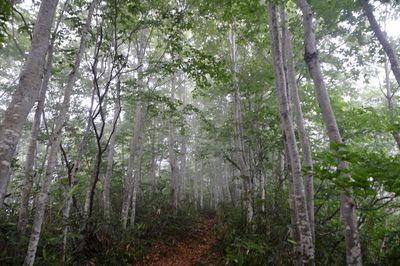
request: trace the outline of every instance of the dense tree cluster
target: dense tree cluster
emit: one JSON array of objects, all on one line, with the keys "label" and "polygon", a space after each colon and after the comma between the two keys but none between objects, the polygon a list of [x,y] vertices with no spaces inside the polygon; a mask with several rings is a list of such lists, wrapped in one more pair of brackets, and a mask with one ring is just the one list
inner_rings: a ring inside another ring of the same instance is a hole
[{"label": "dense tree cluster", "polygon": [[399,196],[400,190],[400,127],[399,90],[400,86],[399,37],[391,25],[398,23],[400,7],[396,1],[364,0],[319,1],[315,0],[280,1],[224,0],[62,0],[22,1],[2,0],[0,7],[0,264],[47,265],[61,264],[122,265],[138,262],[146,255],[146,244],[190,226],[201,215],[216,215],[218,242],[215,247],[223,256],[216,262],[225,265],[398,265],[400,258]]}]

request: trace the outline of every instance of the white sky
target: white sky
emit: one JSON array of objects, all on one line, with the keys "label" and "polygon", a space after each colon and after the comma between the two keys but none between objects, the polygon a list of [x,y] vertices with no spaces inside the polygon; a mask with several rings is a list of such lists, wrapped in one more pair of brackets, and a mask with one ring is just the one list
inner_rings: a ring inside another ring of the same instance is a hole
[{"label": "white sky", "polygon": [[400,36],[400,20],[392,20],[387,22],[387,33],[390,37],[399,38]]}]

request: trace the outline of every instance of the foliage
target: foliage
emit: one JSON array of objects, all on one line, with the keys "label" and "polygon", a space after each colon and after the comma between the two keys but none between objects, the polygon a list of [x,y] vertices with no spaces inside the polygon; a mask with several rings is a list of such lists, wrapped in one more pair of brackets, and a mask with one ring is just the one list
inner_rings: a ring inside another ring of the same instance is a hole
[{"label": "foliage", "polygon": [[5,43],[5,36],[6,36],[5,32],[7,31],[7,27],[6,24],[8,20],[9,20],[12,14],[12,6],[10,1],[8,0],[4,0],[0,1],[0,43],[1,45],[4,41]]}]

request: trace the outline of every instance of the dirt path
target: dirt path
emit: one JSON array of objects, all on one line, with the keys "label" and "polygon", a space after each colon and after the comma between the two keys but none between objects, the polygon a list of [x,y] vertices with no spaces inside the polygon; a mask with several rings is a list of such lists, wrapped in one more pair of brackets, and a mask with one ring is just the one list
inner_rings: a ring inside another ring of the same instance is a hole
[{"label": "dirt path", "polygon": [[212,228],[215,222],[213,219],[206,219],[197,225],[191,232],[187,233],[174,243],[169,244],[159,243],[152,246],[147,259],[148,260],[133,264],[137,266],[188,266],[213,265],[208,261],[212,255],[211,247],[216,243],[216,238]]}]

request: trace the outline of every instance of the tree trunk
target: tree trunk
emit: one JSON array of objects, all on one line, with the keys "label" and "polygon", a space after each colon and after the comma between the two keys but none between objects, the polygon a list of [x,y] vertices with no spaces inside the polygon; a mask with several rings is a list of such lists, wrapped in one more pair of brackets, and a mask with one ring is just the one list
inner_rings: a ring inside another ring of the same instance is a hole
[{"label": "tree trunk", "polygon": [[50,79],[53,61],[53,50],[57,32],[62,19],[65,8],[69,1],[67,0],[64,4],[61,12],[57,20],[56,24],[50,44],[48,48],[46,65],[37,104],[31,129],[31,133],[26,156],[24,168],[24,174],[23,185],[21,195],[21,203],[19,211],[18,228],[18,232],[20,236],[24,236],[28,219],[29,198],[33,184],[34,177],[36,176],[36,172],[34,169],[34,164],[37,151],[37,138],[39,133],[42,113],[44,110],[44,106],[46,94],[48,88],[48,84]]},{"label": "tree trunk", "polygon": [[292,36],[288,28],[286,12],[282,9],[283,29],[282,36],[285,43],[284,47],[286,56],[286,63],[289,91],[291,91],[292,98],[296,121],[297,128],[299,135],[302,153],[303,165],[303,177],[308,214],[313,240],[315,242],[314,207],[314,199],[313,176],[313,164],[310,144],[308,138],[305,126],[300,97],[299,96],[297,83],[292,42]]},{"label": "tree trunk", "polygon": [[[180,171],[177,160],[174,147],[175,143],[175,128],[172,121],[171,122],[171,118],[168,123],[169,132],[168,137],[169,162],[171,170],[171,179],[172,183],[171,192],[172,201],[174,212],[176,215],[179,205],[179,189]],[[173,74],[171,85],[171,100],[175,100],[176,80],[176,74]]]},{"label": "tree trunk", "polygon": [[[180,199],[183,200],[185,199],[185,192],[186,184],[188,180],[187,177],[187,166],[186,168],[187,160],[187,146],[188,138],[186,135],[182,135],[184,136],[181,136],[181,155],[182,153],[180,168],[180,175],[181,179],[180,186]],[[186,132],[183,134],[187,134]]]},{"label": "tree trunk", "polygon": [[158,143],[156,143],[157,141],[156,130],[157,122],[155,118],[154,117],[153,121],[151,137],[151,157],[149,174],[151,187],[151,192],[154,193],[156,192],[157,183],[156,180],[157,157],[157,148],[156,148]]},{"label": "tree trunk", "polygon": [[[185,187],[186,189],[187,175],[186,170],[187,157],[188,131],[184,130],[182,135],[180,135],[181,148],[180,153],[181,153],[180,168],[180,173],[179,192],[179,196],[180,200],[184,200],[186,196],[186,192]],[[183,80],[180,74],[178,77],[178,88],[181,100],[182,101],[184,106],[187,105],[187,100],[186,89],[183,85]],[[185,116],[183,117],[184,123],[184,129],[185,129],[186,123],[187,118]]]},{"label": "tree trunk", "polygon": [[85,25],[84,25],[81,37],[79,49],[76,56],[75,63],[72,70],[69,75],[67,84],[64,90],[64,97],[60,112],[55,119],[55,128],[50,140],[51,144],[42,190],[39,195],[37,205],[36,212],[33,225],[27,253],[25,258],[24,265],[33,265],[40,236],[42,224],[44,219],[45,210],[49,194],[58,151],[61,141],[62,130],[64,126],[69,108],[71,95],[75,82],[86,45],[86,40],[94,10],[97,5],[97,0],[94,0],[91,4],[89,10]]},{"label": "tree trunk", "polygon": [[394,75],[399,86],[400,86],[400,65],[395,51],[392,46],[387,39],[385,33],[381,31],[380,27],[374,16],[371,5],[369,4],[369,0],[361,0],[361,4],[370,24],[371,28],[374,33],[376,38],[377,38],[389,59],[391,66],[392,71]]},{"label": "tree trunk", "polygon": [[140,145],[138,147],[136,158],[135,168],[134,179],[132,194],[132,206],[130,221],[132,226],[135,222],[136,215],[137,197],[137,196],[140,186],[142,178],[142,161],[144,145],[143,144],[143,134],[145,130],[144,126],[146,122],[147,116],[147,110],[145,109],[142,115],[141,119],[142,123],[141,127],[143,127],[141,130],[139,137],[139,141]]},{"label": "tree trunk", "polygon": [[131,203],[133,191],[135,187],[135,177],[133,173],[133,170],[140,147],[140,142],[141,140],[140,135],[142,131],[142,119],[143,105],[141,101],[138,101],[136,105],[135,112],[135,121],[134,125],[133,134],[130,145],[130,158],[129,156],[127,171],[124,182],[124,188],[123,201],[121,215],[122,225],[124,229],[126,229],[128,218],[129,211],[129,207]]},{"label": "tree trunk", "polygon": [[[393,100],[394,92],[392,92],[390,80],[390,73],[388,61],[386,55],[384,60],[385,78],[385,83],[386,93],[384,93],[384,95],[386,99],[388,107],[389,115],[390,122],[393,123],[395,119],[394,114],[393,104]],[[400,148],[400,134],[396,131],[392,131],[392,136],[393,136],[397,146],[399,150]]]},{"label": "tree trunk", "polygon": [[32,41],[31,50],[19,78],[19,83],[13,94],[12,99],[5,112],[3,121],[0,126],[0,209],[2,209],[7,189],[10,176],[10,171],[11,161],[14,155],[17,144],[18,144],[25,121],[37,98],[40,90],[45,56],[48,49],[51,29],[54,16],[58,2],[58,0],[42,0],[33,34]]},{"label": "tree trunk", "polygon": [[238,151],[239,149],[238,156],[240,170],[240,174],[243,181],[245,196],[247,224],[250,225],[253,219],[253,208],[251,188],[251,176],[249,164],[249,160],[246,156],[246,153],[243,138],[243,129],[241,107],[240,93],[240,89],[238,77],[238,69],[237,50],[235,29],[233,24],[232,24],[229,38],[230,42],[231,55],[233,75],[234,97],[234,104],[235,140]]},{"label": "tree trunk", "polygon": [[[298,4],[301,10],[303,15],[304,37],[305,53],[304,57],[315,86],[316,94],[331,144],[342,144],[342,140],[330,102],[325,83],[322,75],[316,43],[315,34],[313,30],[313,16],[311,8],[306,0],[298,0]],[[349,190],[345,192],[342,192],[340,197],[341,215],[344,228],[346,247],[346,257],[348,265],[362,265],[362,257],[357,224],[357,219],[355,211],[355,205],[351,197],[351,191]],[[339,158],[337,158],[338,169],[343,177],[351,179],[351,175],[347,173],[348,167],[348,163]]]},{"label": "tree trunk", "polygon": [[[113,168],[113,164],[115,151],[116,133],[117,125],[119,116],[121,109],[120,100],[118,94],[118,99],[116,99],[115,104],[112,124],[114,129],[110,140],[108,153],[107,158],[107,164],[106,173],[104,178],[103,191],[104,216],[105,220],[108,221],[110,220],[110,212],[111,208],[110,199],[110,191],[111,179]],[[117,85],[119,87],[121,82],[118,80]],[[118,88],[118,93],[120,90]]]},{"label": "tree trunk", "polygon": [[94,197],[96,185],[100,174],[100,170],[102,159],[102,148],[100,143],[101,139],[96,141],[97,147],[96,154],[94,157],[93,168],[88,187],[87,188],[85,201],[84,208],[84,213],[85,219],[91,218],[93,209],[94,201]]},{"label": "tree trunk", "polygon": [[261,206],[261,210],[264,217],[265,217],[266,209],[266,188],[265,190],[266,184],[266,174],[265,176],[264,172],[261,172],[260,182],[260,186],[261,202],[262,200]]},{"label": "tree trunk", "polygon": [[76,158],[73,163],[73,166],[70,173],[69,180],[68,184],[69,188],[65,201],[65,207],[63,210],[63,218],[65,226],[63,232],[63,253],[64,261],[66,261],[68,234],[70,226],[69,225],[69,220],[71,208],[73,201],[73,195],[70,194],[76,183],[76,178],[79,171],[82,158],[86,150],[87,144],[89,138],[89,134],[91,129],[92,121],[91,121],[93,109],[95,89],[92,90],[90,109],[89,107],[85,131],[83,136],[78,146],[77,151]]},{"label": "tree trunk", "polygon": [[203,210],[204,208],[204,182],[203,177],[204,179],[202,172],[203,174],[203,169],[199,169],[199,187],[199,204],[200,210]]},{"label": "tree trunk", "polygon": [[297,225],[300,235],[300,245],[302,264],[312,264],[314,260],[314,249],[311,230],[308,216],[306,199],[301,174],[301,170],[299,156],[289,106],[289,100],[287,96],[286,82],[285,77],[283,59],[283,53],[281,47],[277,17],[277,7],[273,4],[269,4],[269,26],[271,39],[272,51],[273,65],[275,76],[275,80],[277,90],[280,115],[286,141],[286,146],[289,154],[289,160],[293,182],[293,188],[294,206],[292,206],[297,214]]}]

